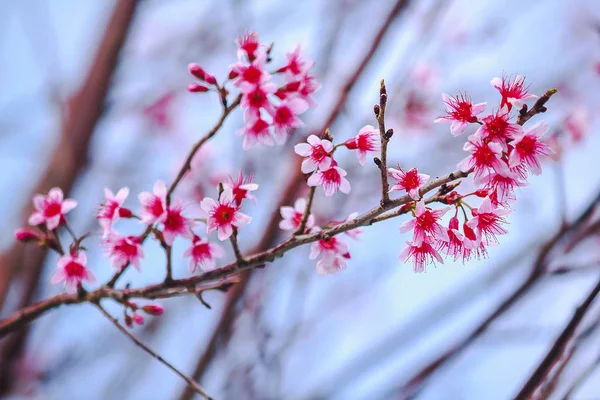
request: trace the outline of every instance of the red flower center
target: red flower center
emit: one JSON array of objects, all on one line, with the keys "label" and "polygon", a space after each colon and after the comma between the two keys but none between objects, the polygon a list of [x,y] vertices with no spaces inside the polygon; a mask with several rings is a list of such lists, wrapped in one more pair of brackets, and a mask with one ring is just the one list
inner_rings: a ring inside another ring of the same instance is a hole
[{"label": "red flower center", "polygon": [[478,147],[473,154],[473,158],[474,157],[478,166],[492,166],[496,158],[496,154],[486,145],[481,145],[483,146]]},{"label": "red flower center", "polygon": [[149,206],[148,206],[151,213],[156,217],[160,216],[165,212],[162,202],[159,198],[155,196],[150,202]]},{"label": "red flower center", "polygon": [[67,263],[64,269],[67,276],[67,277],[72,278],[78,278],[83,279],[85,276],[85,272],[86,270],[84,266],[76,262],[72,261],[68,262],[70,263]]},{"label": "red flower center", "polygon": [[374,144],[371,136],[370,135],[362,134],[364,135],[359,135],[356,139],[356,144],[358,149],[364,151],[372,151],[376,148],[374,148]]},{"label": "red flower center", "polygon": [[334,168],[331,168],[327,170],[322,172],[323,180],[326,182],[339,184],[341,181],[341,176],[338,171]]},{"label": "red flower center", "polygon": [[327,157],[329,153],[325,150],[323,146],[319,144],[320,145],[313,146],[311,156],[314,160],[318,162],[322,161],[325,157]]},{"label": "red flower center", "polygon": [[230,205],[224,204],[219,204],[214,213],[214,217],[220,226],[221,225],[230,224],[233,219],[236,209]]},{"label": "red flower center", "polygon": [[253,108],[258,108],[262,107],[265,103],[266,101],[266,97],[265,93],[261,90],[260,89],[256,89],[256,90],[249,94],[248,97],[250,105]]},{"label": "red flower center", "polygon": [[44,216],[50,218],[55,216],[61,214],[62,207],[60,203],[56,202],[50,202],[52,203],[47,203],[45,208],[44,211]]},{"label": "red flower center", "polygon": [[529,136],[525,136],[516,146],[517,151],[521,154],[524,155],[531,155],[535,153],[535,149],[537,141],[536,138]]},{"label": "red flower center", "polygon": [[420,181],[417,170],[416,169],[412,169],[405,173],[405,174],[402,178],[401,182],[405,189],[405,190],[409,190],[414,189],[418,187],[420,183]]},{"label": "red flower center", "polygon": [[258,136],[263,134],[268,133],[269,124],[263,120],[259,118],[254,124],[250,130],[250,131],[253,135]]},{"label": "red flower center", "polygon": [[164,223],[166,229],[177,231],[182,229],[185,224],[184,223],[184,219],[181,213],[177,212],[169,211],[167,215],[167,217]]},{"label": "red flower center", "polygon": [[233,189],[233,193],[234,199],[237,205],[240,205],[243,199],[246,198],[247,192],[249,191],[239,188],[241,187],[236,187]]},{"label": "red flower center", "polygon": [[114,250],[116,253],[120,253],[124,255],[128,258],[132,258],[137,256],[138,252],[138,248],[134,245],[123,239],[120,243],[114,246]]},{"label": "red flower center", "polygon": [[209,243],[199,243],[194,245],[192,252],[193,257],[197,259],[211,258],[210,248]]},{"label": "red flower center", "polygon": [[497,116],[487,121],[486,122],[486,126],[488,134],[491,139],[497,138],[502,139],[507,139],[506,135],[508,126],[508,122],[501,117]]},{"label": "red flower center", "polygon": [[303,213],[298,212],[296,211],[292,219],[292,224],[293,222],[294,226],[300,226],[303,217]]},{"label": "red flower center", "polygon": [[278,108],[274,117],[274,122],[279,125],[290,125],[294,118],[294,116],[289,107],[284,106]]},{"label": "red flower center", "polygon": [[321,247],[326,250],[330,250],[335,249],[337,240],[333,237],[328,240],[321,240],[320,243]]},{"label": "red flower center", "polygon": [[245,69],[242,75],[243,80],[253,84],[258,84],[260,80],[262,73],[262,71],[255,66],[251,65]]}]

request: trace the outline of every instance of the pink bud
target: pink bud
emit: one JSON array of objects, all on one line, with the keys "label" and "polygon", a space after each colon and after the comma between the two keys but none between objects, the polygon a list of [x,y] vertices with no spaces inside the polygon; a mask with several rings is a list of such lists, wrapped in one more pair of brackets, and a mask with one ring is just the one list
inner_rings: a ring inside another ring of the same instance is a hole
[{"label": "pink bud", "polygon": [[189,72],[197,78],[201,80],[205,80],[206,74],[204,70],[198,65],[194,63],[188,64],[188,68]]},{"label": "pink bud", "polygon": [[26,228],[21,228],[16,231],[15,234],[16,239],[22,242],[38,241],[41,239],[41,235],[36,231],[32,229]]},{"label": "pink bud", "polygon": [[144,319],[142,315],[136,313],[136,314],[133,315],[133,322],[134,322],[139,325],[143,325],[144,321]]},{"label": "pink bud", "polygon": [[132,318],[128,315],[126,313],[125,318],[125,323],[128,327],[132,327]]},{"label": "pink bud", "polygon": [[239,75],[238,73],[232,70],[229,72],[228,79],[234,79],[238,77]]},{"label": "pink bud", "polygon": [[476,191],[473,193],[480,198],[484,198],[488,195],[488,191],[485,189],[480,189]]},{"label": "pink bud", "polygon": [[217,83],[216,79],[213,75],[206,73],[205,74],[205,81],[209,84],[213,85]]},{"label": "pink bud", "polygon": [[344,144],[348,149],[353,150],[357,149],[358,147],[358,145],[355,138],[351,138],[344,142]]},{"label": "pink bud", "polygon": [[126,208],[120,208],[119,211],[119,216],[122,218],[131,218],[133,215],[132,211]]},{"label": "pink bud", "polygon": [[163,314],[164,310],[163,306],[157,305],[146,305],[142,307],[142,310],[147,314],[155,316],[159,316]]},{"label": "pink bud", "polygon": [[207,92],[209,89],[205,86],[199,84],[193,83],[188,85],[187,90],[190,92]]},{"label": "pink bud", "polygon": [[288,92],[294,92],[298,90],[300,86],[300,81],[297,81],[289,83],[283,87],[283,91],[284,90]]}]

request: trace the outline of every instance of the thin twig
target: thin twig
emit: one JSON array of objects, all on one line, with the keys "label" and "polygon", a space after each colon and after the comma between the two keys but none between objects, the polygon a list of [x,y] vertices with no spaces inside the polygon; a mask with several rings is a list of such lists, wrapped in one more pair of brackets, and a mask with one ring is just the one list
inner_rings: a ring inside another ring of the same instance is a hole
[{"label": "thin twig", "polygon": [[239,248],[238,241],[238,231],[236,227],[233,227],[233,232],[231,236],[230,235],[230,240],[236,259],[237,263],[241,265],[245,262],[242,254]]},{"label": "thin twig", "polygon": [[172,277],[172,247],[168,245],[165,245],[164,250],[165,248],[166,260],[166,273],[165,282],[171,282],[173,278]]},{"label": "thin twig", "polygon": [[382,194],[381,203],[386,204],[389,200],[389,188],[387,166],[387,145],[393,134],[393,130],[386,131],[385,124],[385,113],[387,102],[387,93],[384,80],[382,78],[380,85],[380,100],[376,115],[379,129],[381,146],[380,157],[373,160],[380,170],[381,176]]},{"label": "thin twig", "polygon": [[300,235],[305,233],[306,227],[307,222],[310,215],[316,188],[315,186],[310,187],[307,195],[307,200],[303,216],[298,228],[294,233],[294,235]]},{"label": "thin twig", "polygon": [[558,92],[558,91],[555,87],[545,92],[536,102],[529,110],[526,105],[520,110],[519,115],[517,120],[517,124],[522,125],[530,119],[537,114],[547,112],[545,105],[549,100],[551,96]]},{"label": "thin twig", "polygon": [[208,400],[212,400],[212,398],[193,380],[184,374],[151,349],[146,345],[132,333],[118,322],[118,320],[112,316],[98,303],[94,303],[103,315],[108,319],[123,333],[136,343],[141,348],[150,355],[175,373],[187,382],[188,385],[196,392]]}]

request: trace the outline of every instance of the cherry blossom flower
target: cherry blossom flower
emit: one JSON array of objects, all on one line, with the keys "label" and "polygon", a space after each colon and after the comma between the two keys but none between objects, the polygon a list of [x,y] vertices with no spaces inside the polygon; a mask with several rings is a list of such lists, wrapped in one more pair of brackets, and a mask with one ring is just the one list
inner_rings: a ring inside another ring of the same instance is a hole
[{"label": "cherry blossom flower", "polygon": [[430,262],[434,262],[436,260],[443,264],[443,259],[433,246],[429,238],[425,238],[425,240],[420,241],[406,242],[408,246],[400,253],[400,259],[405,262],[412,259],[413,263],[413,269],[415,273],[420,273],[425,272],[425,265]]},{"label": "cherry blossom flower", "polygon": [[500,144],[504,152],[508,149],[506,142],[512,139],[517,135],[522,132],[523,128],[519,125],[510,123],[509,120],[508,109],[505,107],[499,110],[495,113],[487,116],[482,119],[484,124],[476,131],[475,135],[479,136],[483,139],[487,139],[493,142]]},{"label": "cherry blossom flower", "polygon": [[488,243],[491,241],[498,243],[496,235],[505,234],[509,232],[500,225],[506,223],[503,217],[504,216],[510,213],[510,210],[499,208],[493,205],[489,197],[486,197],[482,202],[479,208],[472,211],[473,217],[465,224],[470,228],[476,231],[477,237],[481,240],[485,237]]},{"label": "cherry blossom flower", "polygon": [[191,228],[194,226],[194,221],[182,215],[183,210],[183,206],[179,200],[175,200],[168,208],[165,219],[162,221],[164,226],[163,231],[164,242],[171,247],[176,236],[181,236],[192,239],[193,235]]},{"label": "cherry blossom flower", "polygon": [[302,58],[301,53],[301,48],[302,47],[298,46],[291,52],[286,53],[287,63],[284,67],[280,68],[277,72],[285,72],[293,76],[303,75],[314,66],[314,61],[309,61]]},{"label": "cherry blossom flower", "polygon": [[28,220],[29,224],[35,226],[45,223],[48,230],[56,229],[64,218],[64,215],[77,206],[77,201],[70,199],[64,199],[63,191],[60,188],[56,187],[49,190],[48,195],[42,195],[38,194],[34,196],[33,201],[35,210]]},{"label": "cherry blossom flower", "polygon": [[565,129],[569,133],[570,139],[575,143],[581,142],[589,133],[590,127],[589,112],[585,105],[579,103],[572,111],[568,113],[564,120]]},{"label": "cherry blossom flower", "polygon": [[240,212],[239,207],[235,203],[233,194],[231,189],[225,189],[220,196],[218,202],[211,198],[206,198],[202,200],[201,207],[208,216],[207,227],[207,234],[217,230],[219,240],[223,241],[229,238],[233,232],[233,227],[239,228],[250,223],[252,218]]},{"label": "cherry blossom flower", "polygon": [[[355,228],[344,232],[345,234],[354,240],[359,241],[360,239],[360,235],[362,235],[363,231],[363,229],[359,228]],[[346,219],[338,223],[333,224],[336,225],[343,224],[354,220],[358,217],[359,213],[357,212],[353,212],[346,217]]]},{"label": "cherry blossom flower", "polygon": [[441,218],[449,209],[449,206],[440,210],[431,210],[425,206],[425,202],[422,200],[416,203],[415,213],[415,217],[403,223],[400,227],[400,232],[405,233],[411,230],[414,230],[413,242],[418,243],[425,240],[429,234],[434,240],[449,241],[447,230],[438,222]]},{"label": "cherry blossom flower", "polygon": [[302,172],[306,174],[314,171],[318,169],[323,170],[329,169],[332,161],[331,152],[333,149],[333,144],[328,140],[319,138],[315,135],[310,135],[307,139],[307,143],[300,143],[294,146],[294,151],[299,155],[305,157],[302,163],[301,168]]},{"label": "cherry blossom flower", "polygon": [[238,58],[242,59],[245,54],[249,61],[253,61],[256,57],[258,52],[264,46],[259,43],[259,39],[258,34],[254,32],[250,32],[236,39],[236,43],[239,47],[238,52]]},{"label": "cherry blossom flower", "polygon": [[[336,255],[341,256],[346,258],[350,258],[348,246],[347,246],[346,242],[338,237],[334,236],[327,239],[322,239],[316,242],[312,243],[309,257],[312,261],[323,254]],[[314,228],[313,231],[317,231]]]},{"label": "cherry blossom flower", "polygon": [[87,259],[84,252],[80,252],[77,254],[70,254],[62,256],[57,263],[57,267],[50,280],[51,284],[57,284],[64,282],[67,291],[75,291],[79,285],[86,281],[90,283],[95,283],[96,279],[93,273],[86,267]]},{"label": "cherry blossom flower", "polygon": [[332,165],[328,170],[318,170],[309,177],[307,181],[307,186],[316,186],[321,185],[324,189],[326,196],[331,196],[339,190],[348,195],[351,189],[349,181],[345,177],[347,173],[342,168]]},{"label": "cherry blossom flower", "polygon": [[223,183],[224,188],[227,188],[231,190],[233,194],[235,202],[239,207],[242,202],[246,198],[256,202],[256,197],[250,193],[258,189],[259,185],[253,182],[253,176],[244,177],[241,170],[238,174],[236,181],[230,175],[228,182]]},{"label": "cherry blossom flower", "polygon": [[189,266],[190,273],[195,273],[198,265],[203,272],[208,272],[215,269],[215,260],[218,258],[222,258],[225,254],[224,249],[219,245],[215,243],[211,243],[206,239],[194,236],[192,246],[185,251],[184,257],[190,257]]},{"label": "cherry blossom flower", "polygon": [[469,142],[465,143],[463,149],[472,153],[458,164],[458,168],[464,172],[474,169],[475,175],[476,178],[480,177],[486,172],[491,169],[498,173],[508,174],[508,167],[505,162],[501,160],[503,148],[499,143],[493,142],[485,142],[480,136],[474,135],[469,136]]},{"label": "cherry blossom flower", "polygon": [[161,97],[148,107],[144,108],[143,113],[145,117],[149,120],[152,125],[160,129],[167,130],[171,128],[172,122],[170,110],[171,110],[175,97],[172,91]]},{"label": "cherry blossom flower", "polygon": [[442,96],[443,100],[446,104],[447,112],[448,115],[437,118],[434,122],[436,123],[447,122],[451,123],[450,129],[453,136],[457,136],[464,133],[469,123],[473,123],[477,121],[477,115],[481,113],[485,110],[487,103],[483,103],[473,104],[469,96],[465,94],[459,94],[457,97],[453,97],[445,93]]},{"label": "cherry blossom flower", "polygon": [[141,245],[142,241],[139,236],[121,236],[113,232],[102,243],[106,250],[106,252],[111,260],[113,268],[120,271],[128,264],[133,265],[136,270],[140,271],[140,261],[144,256],[143,250]]},{"label": "cherry blossom flower", "polygon": [[541,166],[538,157],[552,155],[554,152],[551,147],[541,141],[541,137],[548,131],[548,126],[546,122],[542,121],[532,127],[527,131],[516,136],[514,141],[511,143],[514,147],[510,153],[509,160],[509,166],[514,167],[523,164],[527,166],[533,174],[538,175],[541,173]]},{"label": "cherry blossom flower", "polygon": [[276,85],[271,82],[262,82],[264,83],[253,86],[250,90],[243,94],[241,101],[241,106],[244,110],[244,116],[245,120],[254,120],[260,117],[260,110],[264,109],[273,114],[274,109],[267,96],[276,92]]},{"label": "cherry blossom flower", "polygon": [[260,143],[267,146],[273,146],[274,142],[269,129],[270,127],[269,123],[265,121],[258,116],[249,116],[244,128],[239,129],[236,133],[244,136],[242,146],[244,150],[248,150]]},{"label": "cherry blossom flower", "polygon": [[167,189],[165,183],[159,180],[153,185],[153,193],[143,192],[138,195],[139,200],[142,206],[140,213],[141,223],[143,224],[150,225],[159,222],[163,222],[166,217],[166,199]]},{"label": "cherry blossom flower", "polygon": [[316,262],[316,271],[319,276],[323,276],[329,274],[334,274],[338,273],[342,271],[347,268],[346,258],[342,256],[332,253],[326,253]]},{"label": "cherry blossom flower", "polygon": [[347,140],[344,144],[349,150],[358,150],[357,155],[360,165],[365,165],[366,159],[368,153],[377,153],[380,149],[380,141],[378,129],[370,125],[367,125],[360,129],[357,135],[353,138]]},{"label": "cherry blossom flower", "polygon": [[16,230],[15,234],[15,238],[19,241],[26,243],[32,241],[40,241],[44,239],[45,235],[38,230],[27,228],[21,228]]},{"label": "cherry blossom flower", "polygon": [[103,238],[106,238],[112,229],[112,226],[121,216],[126,217],[131,217],[131,211],[125,208],[122,208],[123,204],[128,196],[129,192],[129,188],[125,187],[119,190],[115,196],[111,190],[107,188],[104,189],[105,199],[101,204],[96,216],[100,225],[103,229]]},{"label": "cherry blossom flower", "polygon": [[442,252],[448,256],[453,256],[455,261],[462,256],[464,261],[470,257],[470,250],[476,245],[471,240],[465,237],[459,230],[459,222],[457,217],[455,215],[450,219],[447,231],[449,239],[448,241],[437,241],[438,251]]},{"label": "cherry blossom flower", "polygon": [[538,96],[528,93],[529,85],[525,86],[525,78],[519,75],[517,75],[511,82],[507,76],[503,76],[502,79],[497,77],[493,78],[490,82],[492,86],[496,88],[500,92],[502,99],[500,106],[501,107],[507,106],[509,112],[513,106],[520,110],[528,100],[537,99]]},{"label": "cherry blossom flower", "polygon": [[523,187],[528,185],[527,181],[522,180],[520,175],[512,172],[500,174],[492,171],[483,176],[477,182],[483,184],[485,189],[490,193],[490,198],[494,204],[501,204],[505,206],[516,199],[514,192],[515,187]]},{"label": "cherry blossom flower", "polygon": [[256,58],[248,65],[242,62],[239,62],[231,66],[231,71],[237,75],[233,82],[234,86],[239,87],[242,93],[248,93],[254,91],[255,88],[262,85],[271,79],[271,75],[265,70],[266,66],[267,56],[265,52],[258,52]]},{"label": "cherry blossom flower", "polygon": [[[280,212],[283,219],[279,224],[280,229],[285,230],[294,230],[298,229],[301,223],[306,207],[306,199],[302,198],[298,198],[294,204],[294,207],[287,206],[283,206],[280,208]],[[311,229],[314,225],[314,216],[310,214],[307,219],[306,224],[306,229]]]},{"label": "cherry blossom flower", "polygon": [[305,112],[308,108],[308,103],[304,100],[298,97],[294,98],[288,98],[282,101],[271,113],[273,120],[272,124],[274,128],[275,138],[279,143],[283,143],[287,137],[287,133],[291,130],[305,125],[297,116]]},{"label": "cherry blossom flower", "polygon": [[419,191],[423,185],[424,185],[430,180],[430,176],[426,174],[419,174],[417,168],[413,168],[406,172],[399,167],[398,169],[388,168],[388,172],[390,176],[398,181],[398,183],[390,188],[390,192],[396,190],[405,190],[413,200],[419,200],[421,197]]}]

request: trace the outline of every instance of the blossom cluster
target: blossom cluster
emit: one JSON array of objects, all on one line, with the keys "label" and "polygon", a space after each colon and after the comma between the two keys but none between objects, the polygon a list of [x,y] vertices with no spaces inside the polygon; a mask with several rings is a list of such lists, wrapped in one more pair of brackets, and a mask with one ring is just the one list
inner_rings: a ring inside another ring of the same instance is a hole
[{"label": "blossom cluster", "polygon": [[[512,109],[521,110],[527,101],[539,98],[529,93],[523,77],[517,76],[513,79],[505,76],[492,79],[491,83],[501,94],[499,108],[479,120],[478,115],[485,111],[487,103],[473,103],[468,95],[460,94],[454,97],[444,93],[443,98],[447,108],[447,115],[438,118],[435,122],[450,122],[452,136],[458,136],[464,133],[470,124],[479,124],[478,129],[468,137],[463,149],[470,154],[457,165],[462,173],[473,173],[475,184],[479,189],[462,196],[454,190],[441,200],[456,207],[446,227],[441,224],[442,218],[452,207],[435,210],[427,207],[418,191],[430,178],[413,169],[405,173],[391,168],[389,174],[400,183],[391,189],[405,189],[413,199],[418,200],[411,210],[413,218],[401,226],[401,232],[413,231],[413,237],[401,254],[401,258],[412,261],[416,272],[423,272],[427,263],[435,260],[443,262],[440,252],[448,256],[465,260],[486,255],[486,247],[498,242],[497,235],[508,233],[503,226],[506,222],[504,217],[510,213],[510,204],[516,199],[515,189],[526,185],[529,173],[536,175],[541,173],[541,158],[552,154],[553,150],[541,139],[548,130],[547,124],[542,121],[526,130],[514,120],[515,116],[510,114]],[[484,198],[477,209],[464,200],[470,196]],[[459,210],[463,211],[462,232],[459,221]],[[465,208],[470,209],[470,219]]]},{"label": "blossom cluster", "polygon": [[[270,61],[270,47],[259,42],[257,33],[250,33],[237,40],[238,50],[238,62],[232,65],[227,78],[241,91],[241,104],[245,125],[237,134],[243,135],[243,149],[247,150],[258,144],[269,146],[284,143],[291,131],[304,125],[299,116],[310,107],[317,106],[311,95],[321,87],[310,71],[315,63],[302,57],[300,46],[286,54],[287,63],[272,73],[267,72],[267,67]],[[189,71],[197,78],[210,86],[220,89],[214,76],[209,74],[196,64],[189,64]],[[194,83],[187,88],[192,92],[205,92],[209,90],[207,85]],[[274,75],[283,76],[283,82],[280,86],[272,80]]]}]

